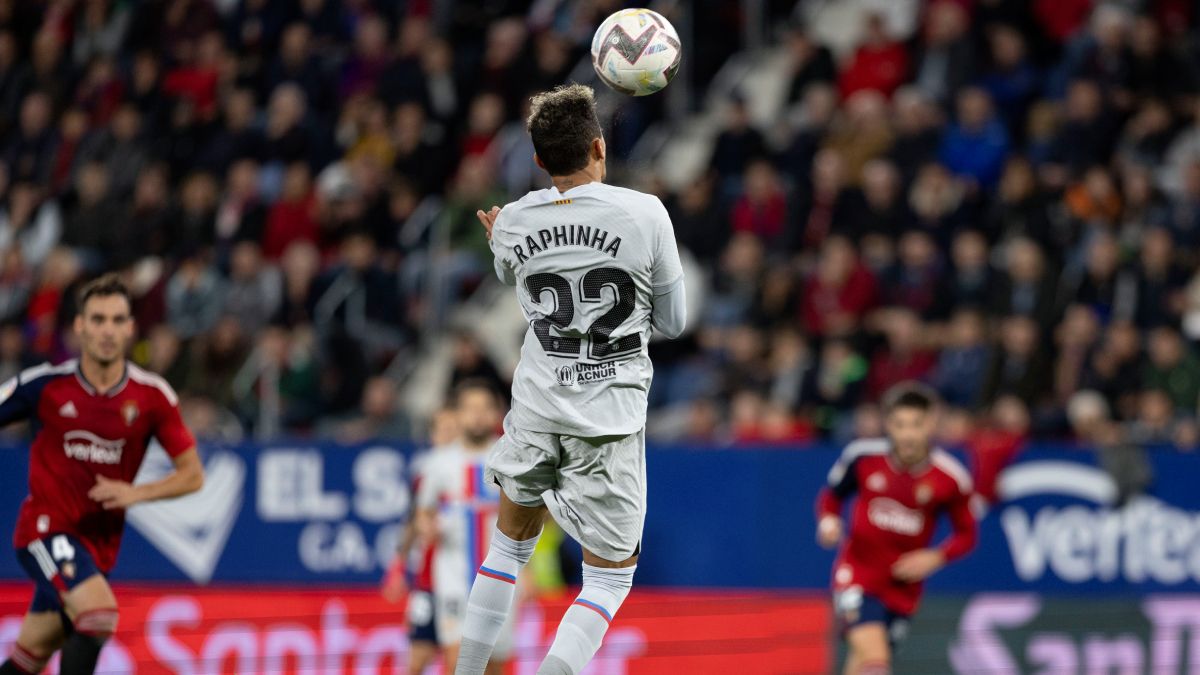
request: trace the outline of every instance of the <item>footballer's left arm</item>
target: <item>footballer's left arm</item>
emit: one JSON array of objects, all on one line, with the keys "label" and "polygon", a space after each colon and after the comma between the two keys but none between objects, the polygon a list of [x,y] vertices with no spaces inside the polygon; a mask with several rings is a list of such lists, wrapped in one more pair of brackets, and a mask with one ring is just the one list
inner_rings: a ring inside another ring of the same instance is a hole
[{"label": "footballer's left arm", "polygon": [[97,482],[89,492],[89,497],[98,502],[107,510],[124,509],[138,503],[180,497],[200,490],[204,483],[204,470],[197,451],[194,437],[183,421],[173,391],[171,396],[162,398],[157,421],[153,428],[153,434],[173,461],[174,469],[170,474],[157,481],[135,485],[121,480],[116,480],[97,475]]},{"label": "footballer's left arm", "polygon": [[952,527],[951,535],[938,547],[945,562],[951,562],[963,557],[975,547],[978,537],[978,521],[971,507],[971,493],[965,492],[959,492],[947,506],[946,513],[950,520]]},{"label": "footballer's left arm", "polygon": [[893,577],[908,582],[917,582],[925,579],[947,564],[964,556],[974,548],[978,535],[978,522],[970,507],[971,491],[963,490],[956,493],[944,510],[951,522],[952,530],[951,535],[937,547],[920,549],[903,554],[892,567]]},{"label": "footballer's left arm", "polygon": [[650,210],[656,220],[653,263],[651,275],[652,298],[651,325],[669,338],[679,338],[686,326],[686,295],[683,269],[672,223],[666,209],[657,198],[652,198]]},{"label": "footballer's left arm", "polygon": [[180,497],[197,491],[202,488],[204,481],[204,471],[197,450],[193,447],[173,457],[174,470],[162,479],[148,483],[134,485],[120,480],[110,479],[98,474],[96,483],[89,492],[89,497],[98,502],[107,510],[128,508],[137,503]]}]

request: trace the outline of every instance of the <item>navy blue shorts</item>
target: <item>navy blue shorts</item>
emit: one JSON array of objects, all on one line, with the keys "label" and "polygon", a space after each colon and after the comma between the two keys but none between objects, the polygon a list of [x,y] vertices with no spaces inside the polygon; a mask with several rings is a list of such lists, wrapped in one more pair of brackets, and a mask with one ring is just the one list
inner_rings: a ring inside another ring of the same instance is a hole
[{"label": "navy blue shorts", "polygon": [[408,598],[407,616],[409,627],[409,640],[415,642],[422,641],[437,643],[436,618],[435,605],[432,594],[427,591],[412,590]]},{"label": "navy blue shorts", "polygon": [[63,611],[62,595],[90,577],[100,573],[88,549],[75,537],[65,534],[52,534],[32,542],[26,547],[16,551],[17,559],[35,585],[35,594],[30,608],[30,612]]},{"label": "navy blue shorts", "polygon": [[839,633],[844,638],[849,629],[862,624],[878,622],[884,625],[888,636],[889,644],[894,651],[907,635],[910,619],[909,615],[897,613],[889,609],[875,596],[865,593],[856,585],[834,593],[834,606]]}]

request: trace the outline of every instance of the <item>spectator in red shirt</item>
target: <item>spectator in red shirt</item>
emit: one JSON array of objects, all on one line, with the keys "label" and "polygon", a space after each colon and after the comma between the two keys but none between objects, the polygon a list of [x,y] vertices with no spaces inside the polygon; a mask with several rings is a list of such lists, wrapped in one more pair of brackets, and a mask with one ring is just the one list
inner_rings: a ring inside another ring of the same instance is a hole
[{"label": "spectator in red shirt", "polygon": [[843,70],[838,81],[839,90],[844,99],[861,90],[876,90],[888,96],[905,80],[909,69],[909,58],[904,45],[893,40],[887,33],[886,23],[881,15],[873,13],[866,18],[865,38],[849,63]]},{"label": "spectator in red shirt", "polygon": [[1044,34],[1056,42],[1062,43],[1067,41],[1084,23],[1092,9],[1092,0],[1035,0],[1032,4],[1033,14]]},{"label": "spectator in red shirt", "polygon": [[901,382],[911,380],[924,380],[930,375],[936,363],[936,354],[925,345],[922,335],[924,328],[919,316],[911,310],[904,308],[887,309],[880,323],[886,336],[886,345],[877,350],[871,361],[867,381],[867,395],[870,400],[879,400],[888,389]]},{"label": "spectator in red shirt", "polygon": [[750,233],[756,236],[768,246],[779,244],[785,234],[786,200],[776,172],[772,165],[764,160],[757,160],[747,168],[744,180],[744,192],[733,205],[731,216],[734,231]]},{"label": "spectator in red shirt", "polygon": [[316,206],[310,170],[305,162],[295,162],[288,167],[285,173],[281,198],[269,209],[263,240],[263,253],[268,260],[278,260],[291,243],[298,240],[317,243],[319,234],[314,215]]},{"label": "spectator in red shirt", "polygon": [[163,82],[163,91],[170,95],[189,99],[202,119],[208,120],[216,113],[217,93],[219,77],[219,65],[223,56],[224,48],[220,33],[212,32],[205,35],[196,42],[194,57],[189,59],[180,67],[168,73]]},{"label": "spectator in red shirt", "polygon": [[62,347],[57,330],[57,323],[66,290],[72,281],[80,274],[81,266],[78,257],[68,248],[56,248],[47,258],[41,267],[37,286],[30,297],[26,314],[27,332],[30,336],[30,348],[35,353],[52,357],[59,355]]},{"label": "spectator in red shirt", "polygon": [[875,278],[860,261],[851,242],[843,237],[830,237],[822,248],[816,270],[805,283],[801,303],[802,322],[807,331],[815,336],[844,335],[857,328],[863,315],[876,304],[877,287]]},{"label": "spectator in red shirt", "polygon": [[471,103],[469,110],[467,123],[468,127],[462,142],[462,157],[466,157],[487,154],[491,148],[497,133],[504,122],[505,111],[503,99],[495,93],[484,93],[476,97]]},{"label": "spectator in red shirt", "polygon": [[990,409],[987,419],[981,427],[972,431],[966,439],[970,467],[977,493],[989,503],[998,502],[997,483],[1000,472],[1010,465],[1023,448],[1029,434],[1031,423],[1029,409],[1021,399],[1012,395],[1005,395],[997,399]]},{"label": "spectator in red shirt", "polygon": [[79,150],[87,134],[89,125],[86,113],[81,108],[71,108],[64,113],[59,124],[59,141],[54,150],[50,180],[50,191],[54,194],[58,194],[67,188],[72,182],[74,169]]},{"label": "spectator in red shirt", "polygon": [[91,124],[95,126],[103,126],[108,124],[113,114],[124,98],[125,86],[120,77],[113,60],[109,58],[101,58],[94,61],[88,69],[84,78],[77,87],[75,94],[75,103],[89,113]]}]

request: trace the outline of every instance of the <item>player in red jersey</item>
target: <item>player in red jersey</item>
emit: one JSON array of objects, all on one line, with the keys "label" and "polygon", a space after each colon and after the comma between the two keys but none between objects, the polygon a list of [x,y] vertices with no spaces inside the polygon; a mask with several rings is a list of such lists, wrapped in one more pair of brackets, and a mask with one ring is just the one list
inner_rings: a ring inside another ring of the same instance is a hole
[{"label": "player in red jersey", "polygon": [[[438,655],[439,647],[433,593],[433,563],[436,542],[420,535],[413,516],[403,527],[396,555],[385,573],[382,590],[384,598],[391,603],[405,602],[410,647],[408,670],[409,675],[421,675]],[[458,414],[452,407],[442,407],[433,416],[430,433],[430,449],[414,458],[412,465],[412,494],[416,495],[419,491],[425,465],[434,449],[447,445],[459,436]]]},{"label": "player in red jersey", "polygon": [[[835,611],[849,650],[844,672],[848,675],[877,675],[890,673],[892,651],[907,629],[907,621],[917,608],[925,579],[946,564],[967,554],[977,539],[977,522],[969,506],[973,490],[968,471],[954,458],[931,443],[936,424],[936,396],[924,386],[904,382],[885,396],[886,438],[853,441],[828,473],[828,486],[818,495],[818,541],[830,549],[843,538],[842,506],[856,492],[848,536],[835,562],[832,585]],[[946,513],[954,531],[941,545],[930,547],[939,515]]]},{"label": "player in red jersey", "polygon": [[[125,510],[136,503],[181,496],[200,489],[204,475],[193,437],[181,420],[176,395],[163,379],[125,361],[134,331],[129,292],[114,275],[95,280],[81,290],[73,329],[81,348],[81,357],[56,366],[45,364],[29,369],[0,386],[0,425],[28,419],[35,433],[30,450],[29,494],[21,506],[14,536],[17,557],[34,582],[35,592],[9,660],[0,666],[0,675],[38,674],[54,651],[62,649],[61,674],[66,675],[93,674],[102,646],[117,626],[117,602],[106,578],[115,562],[124,526]],[[160,481],[132,486],[151,438],[156,438],[173,459],[175,470]]]}]

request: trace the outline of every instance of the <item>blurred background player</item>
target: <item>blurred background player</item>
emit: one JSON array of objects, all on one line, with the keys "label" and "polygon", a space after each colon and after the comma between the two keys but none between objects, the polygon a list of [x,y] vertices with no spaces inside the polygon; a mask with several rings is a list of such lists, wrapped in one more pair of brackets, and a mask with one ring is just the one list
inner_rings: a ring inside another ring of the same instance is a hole
[{"label": "blurred background player", "polygon": [[[485,456],[495,442],[503,410],[498,393],[484,380],[467,380],[456,386],[453,396],[458,435],[447,444],[433,449],[424,461],[417,496],[416,526],[417,536],[434,545],[432,584],[436,633],[448,672],[452,671],[457,661],[468,597],[476,571],[483,562],[496,524],[500,497],[499,486],[485,478]],[[485,672],[499,675],[511,650],[513,621],[510,616],[497,649]]]},{"label": "blurred background player", "polygon": [[[113,275],[98,278],[80,290],[74,328],[82,356],[55,366],[45,364],[28,369],[0,387],[0,425],[30,419],[37,431],[30,449],[29,494],[22,505],[13,539],[19,561],[35,584],[34,598],[21,626],[11,658],[0,666],[0,675],[39,673],[55,650],[63,650],[60,671],[64,675],[92,674],[103,645],[116,629],[118,617],[117,601],[106,579],[113,567],[122,536],[126,509],[137,503],[178,497],[201,489],[204,474],[193,437],[180,417],[176,395],[163,379],[126,361],[126,353],[135,332],[128,289]],[[173,457],[175,470],[161,480],[132,486],[152,437]]]},{"label": "blurred background player", "polygon": [[[436,538],[421,537],[416,526],[416,507],[402,530],[397,552],[384,577],[381,590],[384,599],[394,604],[404,602],[409,634],[409,675],[420,675],[436,658],[439,649],[433,593],[433,560],[436,549]],[[419,492],[425,465],[433,451],[448,447],[459,437],[458,416],[453,407],[445,407],[438,410],[432,418],[429,437],[431,448],[415,456],[411,464],[412,495]]]},{"label": "blurred background player", "polygon": [[647,350],[653,327],[671,339],[683,333],[686,315],[684,276],[671,219],[658,197],[605,184],[607,150],[592,89],[574,83],[532,96],[527,124],[538,165],[548,173],[554,187],[534,191],[505,207],[476,212],[489,238],[497,277],[516,290],[528,326],[514,377],[512,409],[504,422],[505,435],[488,456],[488,472],[502,488],[499,526],[471,592],[457,674],[481,674],[513,605],[516,577],[531,558],[547,514],[583,546],[582,590],[562,621],[538,675],[577,675],[596,654],[615,614],[630,592],[640,549],[646,506],[645,423],[653,367]]},{"label": "blurred background player", "polygon": [[[931,443],[937,424],[936,395],[922,384],[902,383],[888,392],[884,399],[886,438],[857,440],[848,445],[829,473],[828,486],[818,495],[818,540],[824,547],[834,547],[843,536],[842,506],[849,497],[858,494],[852,509],[849,533],[834,564],[833,581],[834,609],[849,651],[844,670],[845,675],[886,675],[891,672],[892,654],[920,600],[924,580],[947,563],[965,555],[975,546],[978,525],[969,505],[974,489],[969,475],[959,461]],[[940,514],[948,515],[953,532],[939,547],[929,547]]]}]

